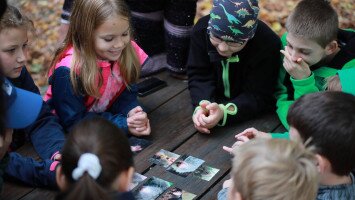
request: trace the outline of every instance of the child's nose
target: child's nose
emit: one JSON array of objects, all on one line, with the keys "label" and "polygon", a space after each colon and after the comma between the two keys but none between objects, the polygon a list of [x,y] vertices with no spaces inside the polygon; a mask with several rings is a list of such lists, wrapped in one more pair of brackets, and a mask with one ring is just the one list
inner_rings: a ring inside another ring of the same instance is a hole
[{"label": "child's nose", "polygon": [[218,45],[218,49],[221,51],[227,51],[228,49],[228,45],[224,42],[222,42]]},{"label": "child's nose", "polygon": [[290,51],[291,58],[293,62],[295,62],[300,58],[300,54],[296,51],[292,50],[294,51]]},{"label": "child's nose", "polygon": [[26,53],[22,50],[20,50],[17,56],[17,62],[21,63],[26,61]]},{"label": "child's nose", "polygon": [[123,40],[118,38],[116,42],[114,44],[114,48],[119,48],[124,46],[124,44]]}]

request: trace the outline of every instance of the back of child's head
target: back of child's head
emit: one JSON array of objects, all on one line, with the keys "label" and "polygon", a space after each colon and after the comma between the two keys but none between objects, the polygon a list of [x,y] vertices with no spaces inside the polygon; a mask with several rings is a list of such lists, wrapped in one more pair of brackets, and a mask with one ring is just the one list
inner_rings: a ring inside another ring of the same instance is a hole
[{"label": "back of child's head", "polygon": [[[97,55],[95,51],[95,46],[94,37],[95,31],[98,27],[106,22],[111,17],[119,16],[130,24],[130,11],[124,0],[75,0],[72,10],[68,32],[64,42],[64,46],[58,50],[52,64],[53,66],[61,58],[64,51],[69,47],[73,46],[75,54],[73,66],[71,68],[71,80],[75,91],[78,91],[77,77],[82,83],[83,91],[90,96],[100,97],[100,95],[97,83],[102,84],[102,76],[97,76],[99,73],[99,69],[97,65]],[[139,76],[140,65],[139,60],[133,47],[130,42],[129,42],[123,50],[119,59],[121,74],[127,84],[136,81]],[[130,27],[129,33],[133,33]]]},{"label": "back of child's head", "polygon": [[9,5],[8,6],[5,12],[0,21],[0,32],[5,29],[12,28],[23,28],[27,30],[31,30],[33,28],[33,24],[31,20],[21,13],[16,7]]},{"label": "back of child's head", "polygon": [[328,0],[302,0],[291,13],[287,19],[286,24],[286,30],[291,33],[295,36],[316,41],[320,46],[324,47],[332,41],[337,39],[338,25],[338,16],[336,12]]},{"label": "back of child's head", "polygon": [[241,196],[243,200],[263,200],[267,199],[278,200],[315,199],[317,193],[318,183],[318,173],[315,164],[315,159],[313,153],[298,143],[299,142],[277,139],[255,139],[234,149],[234,154],[232,174],[233,185],[230,192],[233,196],[237,191]]},{"label": "back of child's head", "polygon": [[[109,199],[108,193],[113,191],[112,186],[115,180],[122,172],[126,171],[133,166],[133,157],[128,140],[119,128],[107,120],[100,118],[96,118],[80,122],[72,131],[71,131],[63,148],[62,155],[62,171],[69,185],[70,191],[66,191],[65,199]],[[85,169],[85,164],[94,168],[94,171],[101,168],[96,175],[89,172],[92,169]],[[99,168],[97,165],[91,157],[97,157],[99,161]],[[86,155],[84,159],[82,155]],[[79,164],[79,159],[81,160]]]},{"label": "back of child's head", "polygon": [[314,145],[317,153],[328,159],[332,167],[332,173],[340,176],[349,174],[351,170],[355,169],[355,102],[355,96],[346,93],[333,91],[328,91],[326,92],[319,92],[305,95],[298,99],[290,108],[288,113],[287,120],[291,127],[295,128],[298,132],[302,140],[306,141],[310,139],[310,144]]}]

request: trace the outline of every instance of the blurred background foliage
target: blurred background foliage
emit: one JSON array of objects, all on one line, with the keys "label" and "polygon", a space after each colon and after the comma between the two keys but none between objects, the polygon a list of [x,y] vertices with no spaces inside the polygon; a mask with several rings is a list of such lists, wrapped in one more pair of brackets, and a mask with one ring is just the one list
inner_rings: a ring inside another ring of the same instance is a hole
[{"label": "blurred background foliage", "polygon": [[[30,43],[27,68],[31,73],[37,85],[41,87],[45,86],[47,82],[46,74],[53,55],[58,45],[58,41],[59,35],[58,30],[60,23],[60,16],[64,0],[8,0],[9,3],[18,7],[34,22],[35,28],[35,32],[30,39]],[[268,24],[278,35],[282,35],[285,30],[284,26],[286,18],[290,12],[297,4],[298,0],[259,0],[260,11],[259,18]],[[354,0],[331,0],[332,4],[339,14],[340,28],[355,28],[355,5]],[[196,21],[202,16],[208,15],[212,6],[212,0],[198,0],[197,6]]]}]

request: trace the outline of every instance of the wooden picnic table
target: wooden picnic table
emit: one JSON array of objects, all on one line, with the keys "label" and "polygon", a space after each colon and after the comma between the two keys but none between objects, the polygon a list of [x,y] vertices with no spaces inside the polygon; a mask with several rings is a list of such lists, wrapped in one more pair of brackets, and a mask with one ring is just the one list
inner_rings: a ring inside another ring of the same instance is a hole
[{"label": "wooden picnic table", "polygon": [[[187,88],[187,81],[179,80],[170,77],[167,72],[163,72],[155,76],[167,82],[168,86],[154,93],[140,99],[141,104],[148,113],[152,129],[151,136],[144,138],[154,142],[141,152],[136,155],[134,159],[136,172],[148,177],[154,176],[173,183],[173,186],[180,188],[196,195],[198,199],[216,199],[218,192],[221,188],[224,180],[228,179],[231,166],[231,155],[222,150],[222,145],[232,145],[235,141],[234,137],[235,133],[239,132],[249,127],[253,127],[268,132],[284,130],[275,113],[264,114],[255,119],[226,127],[218,127],[213,129],[209,135],[198,133],[195,129],[191,120],[192,108],[189,92]],[[209,182],[190,175],[185,178],[166,171],[163,167],[153,164],[147,160],[161,149],[164,149],[176,153],[180,155],[187,154],[204,160],[206,165],[219,169],[219,171]],[[39,199],[53,199],[58,191],[41,188],[33,188],[17,182],[6,181],[3,188],[2,199],[16,200]],[[27,156],[32,156],[39,159],[38,155],[34,151],[29,143],[19,149],[20,153]]]}]

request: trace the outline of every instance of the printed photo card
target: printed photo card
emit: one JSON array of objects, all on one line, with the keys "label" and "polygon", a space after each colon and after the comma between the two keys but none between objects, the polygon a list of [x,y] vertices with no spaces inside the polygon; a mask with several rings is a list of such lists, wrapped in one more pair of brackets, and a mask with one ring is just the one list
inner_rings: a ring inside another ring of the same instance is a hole
[{"label": "printed photo card", "polygon": [[180,155],[167,151],[163,149],[162,149],[154,155],[153,156],[153,157],[148,160],[153,163],[164,167],[165,168],[166,168],[172,164],[174,162],[180,157]]},{"label": "printed photo card", "polygon": [[201,159],[188,155],[183,155],[178,159],[171,165],[167,168],[167,171],[183,177],[186,177],[200,167],[205,161]]},{"label": "printed photo card", "polygon": [[136,187],[136,186],[147,178],[147,177],[138,173],[134,173],[132,180],[132,182],[129,187],[129,190],[131,190]]},{"label": "printed photo card", "polygon": [[167,190],[169,187],[173,185],[172,183],[161,179],[156,177],[151,177],[142,185],[136,189],[133,193],[135,197],[136,200],[154,200]]},{"label": "printed photo card", "polygon": [[193,200],[196,196],[196,195],[183,190],[179,188],[174,187],[170,187],[165,193],[160,196],[157,200]]},{"label": "printed photo card", "polygon": [[152,144],[152,142],[148,140],[140,138],[137,138],[133,136],[129,138],[129,142],[131,147],[131,151],[136,155],[137,154],[147,147]]},{"label": "printed photo card", "polygon": [[219,169],[215,168],[205,165],[201,165],[195,172],[194,170],[193,176],[197,177],[203,180],[209,181],[218,173]]}]

